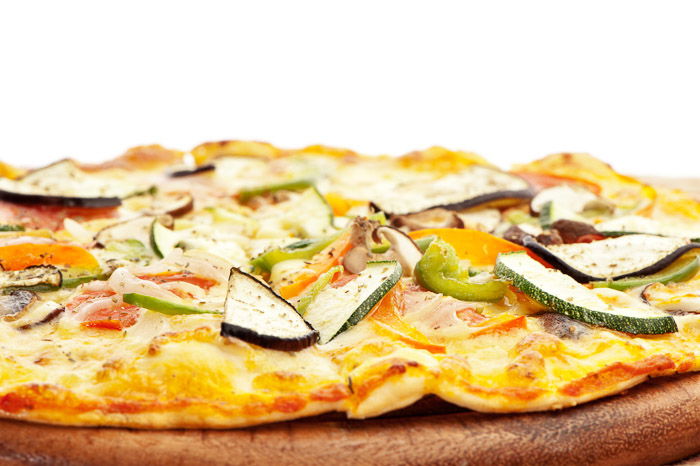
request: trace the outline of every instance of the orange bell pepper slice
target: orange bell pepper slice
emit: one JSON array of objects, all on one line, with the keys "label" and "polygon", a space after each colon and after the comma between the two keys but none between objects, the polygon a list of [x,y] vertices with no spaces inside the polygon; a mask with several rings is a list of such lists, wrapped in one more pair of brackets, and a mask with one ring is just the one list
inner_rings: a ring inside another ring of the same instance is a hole
[{"label": "orange bell pepper slice", "polygon": [[60,267],[93,270],[100,268],[99,262],[91,253],[82,247],[71,245],[54,243],[48,244],[41,244],[25,243],[0,247],[0,265],[6,270],[22,270],[30,266],[43,265],[52,265]]},{"label": "orange bell pepper slice", "polygon": [[411,346],[418,349],[423,349],[433,353],[446,353],[446,348],[444,345],[434,344],[420,331],[403,320],[400,312],[404,304],[402,292],[404,287],[399,283],[385,296],[370,314],[370,318],[378,333],[387,335]]},{"label": "orange bell pepper slice", "polygon": [[285,299],[289,299],[298,296],[322,274],[326,272],[331,268],[339,264],[343,256],[352,248],[351,235],[348,229],[340,236],[323,250],[314,256],[309,264],[299,273],[293,277],[290,284],[282,286],[279,291],[280,295]]},{"label": "orange bell pepper slice", "polygon": [[341,195],[337,193],[330,192],[324,195],[325,199],[331,207],[335,216],[343,216],[352,208],[358,206],[363,206],[368,204],[368,201],[359,200],[346,198]]},{"label": "orange bell pepper slice", "polygon": [[469,260],[473,266],[477,267],[488,266],[493,266],[496,262],[498,254],[502,253],[518,251],[526,251],[530,256],[549,267],[549,265],[533,253],[524,247],[487,233],[476,230],[452,228],[436,228],[419,230],[408,233],[413,240],[432,235],[440,238],[454,247],[459,258]]},{"label": "orange bell pepper slice", "polygon": [[470,338],[485,335],[499,334],[506,333],[514,329],[523,329],[527,328],[527,321],[525,316],[504,316],[498,316],[483,322],[479,326],[484,327],[470,334]]}]

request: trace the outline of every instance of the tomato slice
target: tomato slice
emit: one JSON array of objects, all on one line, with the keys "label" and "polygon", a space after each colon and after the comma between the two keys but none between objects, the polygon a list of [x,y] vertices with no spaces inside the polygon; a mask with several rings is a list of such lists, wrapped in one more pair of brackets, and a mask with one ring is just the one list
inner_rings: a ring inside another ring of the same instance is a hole
[{"label": "tomato slice", "polygon": [[114,218],[117,214],[117,207],[95,208],[68,207],[52,206],[33,206],[16,204],[0,201],[0,223],[20,224],[28,228],[35,229],[45,228],[55,231],[63,228],[63,221],[67,218],[71,218],[77,221],[85,221],[104,218]]},{"label": "tomato slice", "polygon": [[[120,330],[132,326],[138,321],[141,311],[139,307],[122,302],[120,299],[115,299],[116,303],[112,301],[92,310],[83,317],[82,327],[89,328],[96,328],[116,330]],[[114,296],[115,292],[104,290],[106,291],[98,291],[86,292],[73,298],[70,302],[66,304],[66,309],[70,311],[76,311],[78,307],[84,304],[88,304],[107,297]]]}]

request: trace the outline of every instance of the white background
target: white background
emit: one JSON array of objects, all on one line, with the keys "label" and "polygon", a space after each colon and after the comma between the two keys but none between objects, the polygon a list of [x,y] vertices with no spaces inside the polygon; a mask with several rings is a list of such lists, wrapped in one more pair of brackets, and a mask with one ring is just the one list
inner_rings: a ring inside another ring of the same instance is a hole
[{"label": "white background", "polygon": [[345,2],[160,2],[2,2],[0,8],[0,159],[22,165],[38,165],[66,156],[95,161],[120,154],[129,146],[154,143],[187,150],[201,141],[230,138],[266,140],[282,147],[298,147],[313,143],[343,146],[367,153],[401,153],[435,144],[477,152],[504,167],[560,151],[587,151],[612,163],[617,169],[627,173],[700,176],[700,4],[690,1],[584,1],[455,2],[355,1]]}]

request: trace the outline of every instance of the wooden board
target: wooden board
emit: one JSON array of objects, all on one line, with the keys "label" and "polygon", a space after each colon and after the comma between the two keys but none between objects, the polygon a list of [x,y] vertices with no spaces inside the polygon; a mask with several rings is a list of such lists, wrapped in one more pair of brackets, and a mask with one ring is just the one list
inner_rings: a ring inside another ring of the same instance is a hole
[{"label": "wooden board", "polygon": [[[224,431],[145,431],[103,428],[72,428],[39,425],[15,421],[0,421],[0,459],[9,465],[30,464],[75,464],[178,465],[219,464],[233,465],[270,464],[276,465],[361,464],[391,465],[396,464],[531,464],[535,465],[558,464],[661,464],[687,457],[700,449],[700,373],[650,381],[629,391],[625,396],[616,396],[562,411],[514,415],[493,415],[462,411],[453,413],[453,407],[434,400],[426,401],[418,412],[405,411],[396,416],[360,421],[345,420],[338,416],[328,416],[245,429]],[[427,409],[448,411],[442,415],[419,415]]]},{"label": "wooden board", "polygon": [[[623,396],[615,396],[562,411],[526,414],[492,415],[465,411],[434,398],[425,399],[414,406],[381,418],[359,421],[346,420],[342,415],[330,415],[245,429],[220,431],[200,430],[143,431],[105,428],[75,428],[40,425],[15,421],[0,421],[0,464],[14,465],[33,464],[122,464],[126,465],[271,464],[278,466],[311,464],[421,464],[662,464],[685,458],[700,451],[700,373],[652,380],[632,389]],[[696,181],[683,182],[674,179],[670,185],[698,192]]]}]

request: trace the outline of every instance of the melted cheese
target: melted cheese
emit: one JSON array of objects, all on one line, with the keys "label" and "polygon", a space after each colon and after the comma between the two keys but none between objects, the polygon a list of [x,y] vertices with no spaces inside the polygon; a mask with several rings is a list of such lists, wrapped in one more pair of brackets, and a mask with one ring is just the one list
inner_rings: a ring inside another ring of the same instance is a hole
[{"label": "melted cheese", "polygon": [[[294,353],[269,350],[219,335],[222,317],[214,314],[170,316],[142,309],[135,324],[121,330],[86,328],[75,310],[68,309],[53,321],[21,331],[8,316],[0,316],[0,415],[52,423],[141,427],[233,427],[300,417],[337,410],[362,419],[403,407],[429,393],[478,411],[531,411],[569,406],[628,388],[649,376],[700,369],[700,315],[678,316],[679,333],[652,337],[631,336],[578,323],[577,332],[566,331],[574,324],[564,321],[553,329],[523,296],[492,304],[461,302],[411,288],[410,279],[404,279],[393,312],[375,311],[325,345],[316,345]],[[333,192],[352,200],[383,202],[396,211],[454,202],[503,189],[520,190],[524,184],[491,168],[459,165],[461,172],[430,171],[431,159],[425,152],[411,155],[419,170],[387,157],[328,156],[293,151],[273,160],[256,157],[230,157],[218,159],[215,174],[170,180],[150,171],[121,172],[114,170],[81,175],[79,182],[42,181],[32,188],[55,194],[107,194],[113,185],[121,192],[133,179],[140,185],[157,184],[163,192],[189,190],[195,198],[195,210],[176,220],[175,228],[187,240],[200,242],[186,253],[177,248],[172,257],[133,256],[126,250],[94,250],[106,273],[124,264],[135,275],[188,272],[217,280],[208,290],[192,284],[157,284],[166,293],[180,293],[183,302],[207,308],[223,308],[228,270],[233,263],[245,264],[264,249],[289,243],[301,236],[306,216],[315,212],[293,211],[281,203],[255,207],[239,205],[233,196],[243,188],[300,178],[314,179],[321,193]],[[596,306],[628,307],[633,314],[644,307],[631,290],[625,293],[597,290],[571,297]],[[64,306],[83,294],[107,289],[108,283],[96,281],[77,288],[40,293],[39,309],[48,309],[54,302]],[[133,201],[119,209],[118,218],[79,222],[89,232],[141,214],[147,206]],[[614,258],[603,249],[582,259],[581,266],[594,273],[599,263],[609,266]],[[464,217],[491,230],[500,219],[499,212],[477,212]],[[305,261],[290,261],[273,269],[275,280],[305,268]],[[655,293],[659,299],[676,299],[681,292],[696,293],[689,281],[688,288],[670,286]],[[641,243],[629,263],[636,267],[650,262]],[[325,310],[342,301],[342,296],[330,295]],[[262,319],[258,326],[269,329],[280,323]],[[619,192],[607,181],[604,192]]]}]

